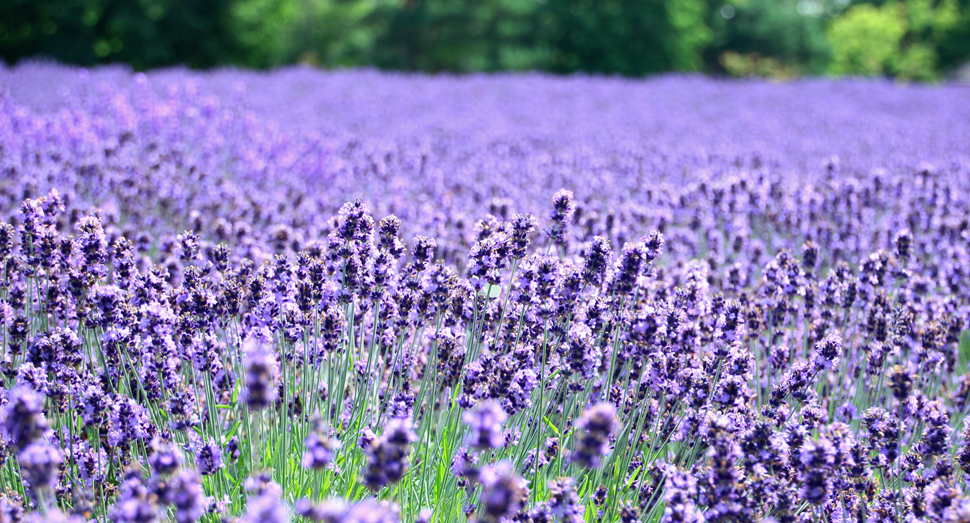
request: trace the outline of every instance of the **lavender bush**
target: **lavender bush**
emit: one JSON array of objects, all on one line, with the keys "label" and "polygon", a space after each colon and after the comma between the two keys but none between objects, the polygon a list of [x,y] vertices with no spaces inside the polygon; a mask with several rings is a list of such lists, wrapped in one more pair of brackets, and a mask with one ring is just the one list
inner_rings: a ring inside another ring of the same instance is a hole
[{"label": "lavender bush", "polygon": [[33,64],[0,71],[0,318],[4,388],[0,396],[0,521],[239,522],[483,522],[970,521],[970,430],[964,423],[970,398],[970,98],[961,86],[907,87],[880,82],[729,83],[694,77],[665,77],[645,81],[536,75],[433,77],[292,69],[271,73],[162,71],[144,75]]}]

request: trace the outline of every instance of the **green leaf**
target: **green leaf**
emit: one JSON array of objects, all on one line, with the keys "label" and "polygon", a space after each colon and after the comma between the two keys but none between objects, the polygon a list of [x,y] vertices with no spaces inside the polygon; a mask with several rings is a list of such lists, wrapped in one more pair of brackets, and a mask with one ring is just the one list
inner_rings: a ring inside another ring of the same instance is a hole
[{"label": "green leaf", "polygon": [[959,367],[961,374],[966,374],[968,370],[968,365],[970,365],[970,329],[962,334],[959,344],[958,355],[960,364]]},{"label": "green leaf", "polygon": [[547,417],[543,417],[544,422],[551,431],[558,437],[560,436],[560,432],[556,426],[550,422],[548,418]]},{"label": "green leaf", "polygon": [[626,488],[630,488],[635,482],[638,478],[643,468],[643,465],[640,465],[631,473],[628,482],[627,480]]},{"label": "green leaf", "polygon": [[241,421],[237,421],[235,425],[229,430],[225,436],[227,440],[233,436],[241,426],[242,422]]}]

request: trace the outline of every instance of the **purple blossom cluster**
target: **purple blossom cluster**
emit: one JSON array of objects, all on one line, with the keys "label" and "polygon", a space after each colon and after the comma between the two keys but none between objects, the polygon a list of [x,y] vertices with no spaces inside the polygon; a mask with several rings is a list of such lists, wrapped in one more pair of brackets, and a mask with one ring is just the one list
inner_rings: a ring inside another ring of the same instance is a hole
[{"label": "purple blossom cluster", "polygon": [[159,71],[148,75],[32,64],[0,71],[0,439],[0,521],[196,521],[372,523],[473,521],[501,523],[827,521],[970,522],[970,428],[965,425],[970,399],[970,100],[958,86],[904,87],[878,82],[728,83],[689,76],[641,81],[585,77],[501,76],[429,77],[290,69],[272,73]]}]

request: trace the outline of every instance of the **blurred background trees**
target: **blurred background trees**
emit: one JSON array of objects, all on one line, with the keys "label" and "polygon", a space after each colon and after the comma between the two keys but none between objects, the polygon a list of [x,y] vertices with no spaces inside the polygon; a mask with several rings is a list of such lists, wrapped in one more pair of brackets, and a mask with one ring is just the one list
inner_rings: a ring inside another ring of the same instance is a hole
[{"label": "blurred background trees", "polygon": [[8,63],[27,57],[42,56],[73,64],[90,65],[101,63],[127,62],[137,69],[180,63],[193,67],[207,67],[239,59],[232,10],[238,2],[232,0],[0,0],[0,54]]},{"label": "blurred background trees", "polygon": [[586,72],[635,76],[673,70],[781,78],[810,74],[850,74],[926,80],[939,79],[970,59],[970,0],[0,0],[0,56],[10,64],[25,58],[42,57],[83,65],[124,62],[138,69],[181,64],[199,68],[227,65],[266,68],[300,61],[324,67],[366,66],[415,71],[456,71],[543,70],[561,73]]},{"label": "blurred background trees", "polygon": [[705,51],[705,62],[734,76],[760,76],[785,77],[803,74],[824,74],[831,52],[824,29],[823,10],[822,4],[817,2],[790,0],[736,0],[722,4],[710,12],[708,22],[714,32],[715,37]]},{"label": "blurred background trees", "polygon": [[[961,24],[958,0],[944,0],[937,2],[930,0],[910,0],[906,2],[865,3],[853,6],[831,23],[828,29],[828,36],[834,51],[831,68],[834,73],[876,75],[888,74],[905,79],[930,80],[935,79],[940,67],[940,51],[944,40],[951,39],[955,29]],[[970,45],[970,41],[965,41],[963,45]]]}]

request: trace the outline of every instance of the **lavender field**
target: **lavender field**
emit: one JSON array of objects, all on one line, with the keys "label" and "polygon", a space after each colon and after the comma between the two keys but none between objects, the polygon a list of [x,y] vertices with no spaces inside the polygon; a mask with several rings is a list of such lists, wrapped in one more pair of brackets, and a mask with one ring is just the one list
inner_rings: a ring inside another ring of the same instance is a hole
[{"label": "lavender field", "polygon": [[52,522],[445,523],[714,522],[970,522],[970,429],[964,423],[970,403],[970,91],[961,85],[914,86],[874,80],[726,81],[694,76],[666,76],[643,80],[533,75],[430,76],[295,68],[271,72],[162,70],[148,73],[29,64],[0,70],[0,313],[3,345],[0,402],[0,522]]}]

